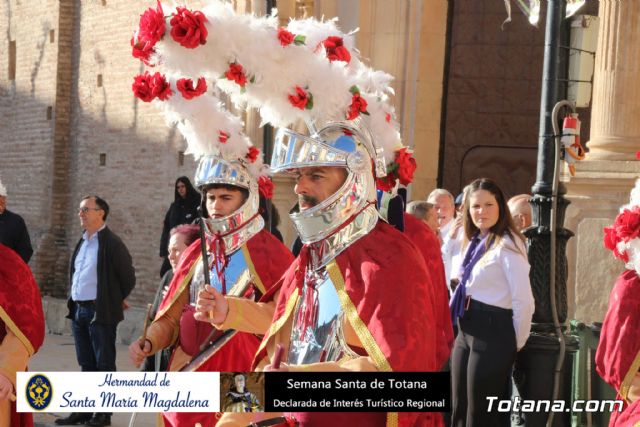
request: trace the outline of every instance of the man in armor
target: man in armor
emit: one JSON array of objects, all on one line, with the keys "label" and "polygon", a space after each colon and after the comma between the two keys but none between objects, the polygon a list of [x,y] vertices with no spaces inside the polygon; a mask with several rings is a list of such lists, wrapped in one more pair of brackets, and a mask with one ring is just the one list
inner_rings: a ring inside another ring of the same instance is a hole
[{"label": "man in armor", "polygon": [[[169,119],[178,121],[178,127],[187,140],[191,153],[202,156],[195,177],[195,182],[203,196],[201,209],[204,235],[184,252],[177,266],[167,294],[163,300],[153,323],[148,327],[146,335],[129,347],[130,359],[138,366],[144,358],[177,342],[168,370],[205,371],[248,371],[260,340],[255,334],[239,332],[230,338],[204,323],[195,321],[193,314],[198,290],[207,282],[223,294],[254,300],[268,292],[292,262],[293,257],[285,246],[264,228],[264,220],[258,211],[259,194],[270,195],[271,183],[264,174],[259,152],[242,133],[239,121],[223,110],[218,99],[211,95],[204,93],[192,100],[168,99],[162,105]],[[165,426],[214,425],[220,415],[211,413],[163,413]],[[188,115],[191,108],[196,109],[200,115]],[[210,141],[201,146],[195,141]],[[175,83],[171,80],[166,83],[171,86]],[[203,255],[203,244],[207,248]]]}]

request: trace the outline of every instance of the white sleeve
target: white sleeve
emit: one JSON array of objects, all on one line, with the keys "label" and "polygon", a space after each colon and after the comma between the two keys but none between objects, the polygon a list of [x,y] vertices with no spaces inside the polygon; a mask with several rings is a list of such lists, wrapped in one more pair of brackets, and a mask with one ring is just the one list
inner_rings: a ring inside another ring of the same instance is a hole
[{"label": "white sleeve", "polygon": [[516,336],[517,348],[519,350],[524,346],[530,333],[532,317],[535,309],[535,302],[532,294],[529,276],[530,265],[524,254],[519,252],[511,245],[507,245],[509,246],[502,249],[502,267],[508,283],[511,293],[513,313],[513,324]]}]

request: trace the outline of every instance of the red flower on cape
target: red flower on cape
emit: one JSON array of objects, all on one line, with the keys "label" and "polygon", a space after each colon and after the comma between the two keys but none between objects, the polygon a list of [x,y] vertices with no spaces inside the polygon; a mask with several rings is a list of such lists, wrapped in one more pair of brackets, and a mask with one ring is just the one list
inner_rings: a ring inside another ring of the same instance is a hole
[{"label": "red flower on cape", "polygon": [[273,182],[269,178],[265,176],[261,176],[258,180],[259,190],[260,194],[265,198],[268,199],[272,199],[273,195],[274,186]]},{"label": "red flower on cape", "polygon": [[246,158],[248,159],[250,163],[254,163],[257,159],[257,158],[260,153],[260,152],[256,147],[252,146],[249,149],[248,153],[246,154]]},{"label": "red flower on cape", "polygon": [[221,130],[220,132],[219,130],[219,137],[218,139],[220,143],[225,144],[228,140],[230,136],[230,134],[226,132]]},{"label": "red flower on cape", "polygon": [[192,12],[184,7],[177,7],[176,12],[172,17],[170,22],[171,26],[171,36],[175,41],[184,47],[192,49],[205,44],[208,33],[205,24],[208,21],[203,13],[199,11]]},{"label": "red flower on cape", "polygon": [[206,81],[204,77],[200,77],[195,88],[191,79],[183,78],[178,80],[176,83],[177,88],[184,98],[188,100],[199,96],[205,93],[207,89]]},{"label": "red flower on cape", "polygon": [[331,62],[336,61],[343,61],[349,64],[351,56],[348,50],[344,45],[342,37],[331,36],[321,42],[326,50],[327,57]]},{"label": "red flower on cape", "polygon": [[613,226],[618,239],[627,242],[640,236],[640,206],[635,206],[630,209],[625,209],[617,216]]},{"label": "red flower on cape", "polygon": [[172,94],[170,86],[163,75],[158,73],[151,75],[146,71],[144,74],[134,77],[134,81],[132,88],[135,96],[145,102],[150,102],[157,97],[161,100],[167,100]]},{"label": "red flower on cape", "polygon": [[396,178],[393,174],[389,174],[386,176],[381,178],[377,178],[376,180],[377,188],[383,191],[388,192],[392,190],[395,186],[396,182]]},{"label": "red flower on cape", "polygon": [[167,100],[173,93],[169,83],[163,75],[157,72],[151,76],[150,86],[152,91],[152,95],[163,101]]},{"label": "red flower on cape", "polygon": [[366,100],[360,96],[360,92],[352,94],[352,99],[351,104],[347,113],[347,119],[352,120],[358,117],[362,113],[368,114],[367,109],[368,104]]},{"label": "red flower on cape", "polygon": [[144,64],[152,67],[155,65],[149,62],[151,54],[155,52],[155,51],[151,45],[147,43],[140,41],[136,42],[132,36],[131,40],[132,52],[133,57],[140,59]]},{"label": "red flower on cape", "polygon": [[311,109],[313,105],[313,101],[312,94],[307,92],[299,86],[295,86],[295,95],[289,95],[288,97],[289,101],[293,106],[302,110],[307,109]]},{"label": "red flower on cape", "polygon": [[286,46],[290,44],[294,41],[295,35],[284,28],[283,29],[282,27],[278,29],[278,38],[282,46]]},{"label": "red flower on cape", "polygon": [[408,151],[406,147],[396,151],[395,163],[399,166],[395,172],[401,184],[405,185],[409,185],[413,180],[413,176],[415,171],[417,167],[416,162],[412,154]]},{"label": "red flower on cape", "polygon": [[390,113],[386,113],[385,116],[385,121],[389,123],[390,123],[391,119],[391,115]]},{"label": "red flower on cape", "polygon": [[158,0],[156,9],[149,8],[140,16],[139,27],[137,38],[137,43],[143,43],[144,49],[150,49],[164,36],[166,28],[164,15],[162,7]]},{"label": "red flower on cape", "polygon": [[244,87],[246,85],[247,79],[246,75],[245,75],[243,67],[239,64],[234,62],[229,65],[229,69],[224,73],[225,77],[229,80],[235,81],[240,87]]}]

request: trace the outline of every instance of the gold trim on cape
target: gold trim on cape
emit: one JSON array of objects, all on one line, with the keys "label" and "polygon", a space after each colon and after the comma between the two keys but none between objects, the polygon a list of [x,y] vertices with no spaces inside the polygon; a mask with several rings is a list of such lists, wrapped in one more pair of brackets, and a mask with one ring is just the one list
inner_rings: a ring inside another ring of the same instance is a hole
[{"label": "gold trim on cape", "polygon": [[633,379],[640,369],[640,351],[639,351],[631,364],[629,369],[626,374],[621,384],[619,393],[622,398],[629,403],[627,398]]},{"label": "gold trim on cape", "polygon": [[342,274],[338,265],[334,259],[326,267],[330,277],[335,287],[342,306],[350,323],[368,354],[370,355],[378,370],[384,372],[393,372],[392,368],[369,330],[365,324],[360,318],[356,308],[346,291],[345,284]]},{"label": "gold trim on cape", "polygon": [[160,311],[156,315],[154,321],[162,317],[166,313],[168,309],[172,307],[175,303],[184,290],[190,283],[195,272],[198,263],[201,262],[202,254],[200,254],[192,264],[187,274],[183,279],[180,285],[178,290],[173,294],[173,299]]},{"label": "gold trim on cape", "polygon": [[284,313],[276,321],[272,323],[265,337],[262,341],[256,353],[257,354],[264,350],[267,343],[272,337],[286,322],[295,308],[298,298],[298,288],[296,287],[292,293],[287,301]]},{"label": "gold trim on cape", "polygon": [[[369,330],[360,317],[355,306],[348,295],[342,273],[335,259],[325,266],[335,287],[342,306],[351,325],[365,349],[374,362],[378,370],[384,372],[392,372],[393,370],[391,366]],[[399,422],[397,412],[387,412],[387,427],[397,427]]]},{"label": "gold trim on cape", "polygon": [[247,265],[250,271],[252,278],[253,283],[256,285],[263,295],[266,293],[266,289],[259,275],[256,270],[246,243],[241,247],[241,249],[243,254]]},{"label": "gold trim on cape", "polygon": [[29,339],[26,337],[4,309],[5,308],[0,307],[0,318],[5,324],[8,329],[21,341],[27,350],[30,357],[35,353],[35,349]]}]

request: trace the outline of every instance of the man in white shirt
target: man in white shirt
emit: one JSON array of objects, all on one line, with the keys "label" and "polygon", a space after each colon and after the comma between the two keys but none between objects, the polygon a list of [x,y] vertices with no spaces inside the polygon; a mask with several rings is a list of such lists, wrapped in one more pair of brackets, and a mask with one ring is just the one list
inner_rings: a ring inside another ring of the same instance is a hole
[{"label": "man in white shirt", "polygon": [[455,219],[455,207],[453,195],[448,190],[437,188],[430,193],[426,201],[435,206],[442,244],[442,253],[445,270],[445,276],[447,285],[451,292],[451,280],[455,278],[460,265],[459,261],[461,248],[460,240],[461,234],[459,230],[461,223]]}]

